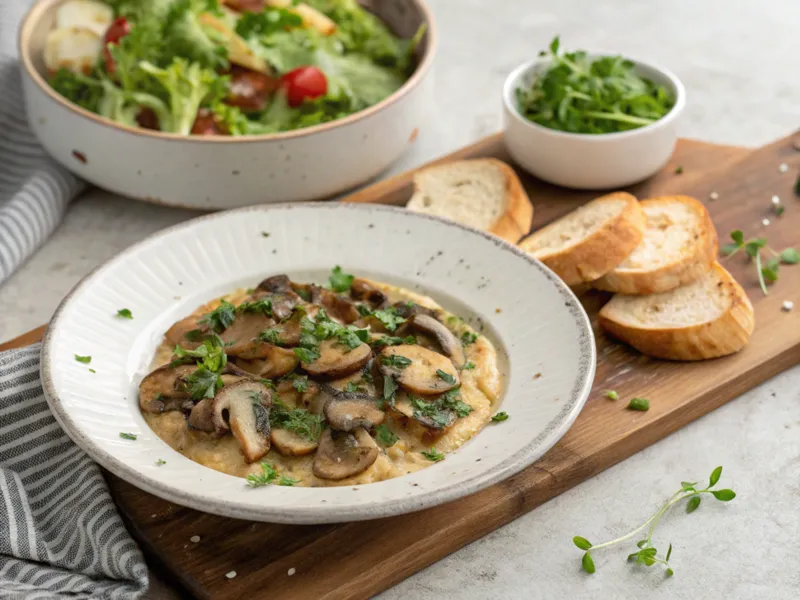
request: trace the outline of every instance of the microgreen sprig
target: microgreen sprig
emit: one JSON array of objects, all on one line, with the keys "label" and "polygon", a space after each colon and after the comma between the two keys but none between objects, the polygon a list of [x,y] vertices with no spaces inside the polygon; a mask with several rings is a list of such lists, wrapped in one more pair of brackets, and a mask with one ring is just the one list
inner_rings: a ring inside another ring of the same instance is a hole
[{"label": "microgreen sprig", "polygon": [[[764,295],[768,295],[767,282],[774,283],[779,278],[779,268],[781,264],[791,265],[800,262],[800,254],[795,248],[787,248],[779,253],[768,246],[766,238],[753,238],[745,241],[743,232],[737,229],[731,232],[730,236],[733,241],[723,246],[722,253],[729,259],[742,249],[755,263],[760,285]],[[762,249],[773,255],[765,259],[762,256]]]},{"label": "microgreen sprig", "polygon": [[669,562],[672,551],[671,543],[664,556],[659,556],[657,548],[652,544],[653,533],[663,517],[674,505],[688,499],[685,509],[687,513],[692,513],[699,507],[703,494],[710,494],[719,501],[726,502],[733,500],[736,496],[735,492],[730,489],[711,490],[718,482],[722,473],[722,466],[713,469],[708,484],[705,488],[698,488],[698,482],[681,481],[681,489],[674,494],[647,520],[628,534],[610,541],[599,544],[593,544],[586,538],[579,536],[573,538],[574,545],[584,551],[581,561],[583,570],[590,574],[594,573],[596,569],[592,553],[634,538],[638,533],[647,528],[646,536],[637,542],[638,551],[628,555],[627,560],[650,567],[656,564],[663,564],[666,568],[666,575],[671,576],[675,573]]}]

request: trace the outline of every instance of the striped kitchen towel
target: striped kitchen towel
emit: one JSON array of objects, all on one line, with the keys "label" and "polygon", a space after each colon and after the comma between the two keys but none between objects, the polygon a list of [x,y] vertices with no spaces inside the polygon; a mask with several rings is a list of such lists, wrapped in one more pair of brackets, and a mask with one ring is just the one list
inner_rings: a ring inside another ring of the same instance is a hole
[{"label": "striped kitchen towel", "polygon": [[134,599],[141,596],[148,587],[147,569],[140,551],[121,521],[98,466],[71,441],[56,422],[44,398],[39,375],[40,343],[23,349],[0,353],[0,599],[36,600],[66,598]]},{"label": "striped kitchen towel", "polygon": [[47,240],[62,220],[68,203],[84,189],[85,184],[47,156],[28,127],[24,107],[16,48],[17,27],[33,0],[0,0],[0,285]]}]

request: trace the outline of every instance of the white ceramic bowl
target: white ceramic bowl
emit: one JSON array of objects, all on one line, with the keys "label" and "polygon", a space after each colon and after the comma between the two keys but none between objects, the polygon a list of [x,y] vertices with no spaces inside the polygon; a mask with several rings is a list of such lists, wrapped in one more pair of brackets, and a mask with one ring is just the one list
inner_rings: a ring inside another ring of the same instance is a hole
[{"label": "white ceramic bowl", "polygon": [[505,143],[512,158],[522,167],[538,178],[565,187],[581,189],[603,189],[623,187],[645,179],[660,170],[669,160],[677,140],[677,122],[685,106],[685,89],[679,79],[668,70],[640,61],[633,60],[637,74],[665,86],[675,99],[675,104],[669,113],[653,124],[624,132],[604,134],[576,134],[549,129],[528,120],[519,112],[516,94],[517,88],[529,86],[540,70],[547,65],[547,59],[537,59],[519,66],[506,79],[503,90]]},{"label": "white ceramic bowl", "polygon": [[[42,351],[42,376],[45,394],[56,419],[73,440],[106,469],[152,494],[199,510],[237,518],[290,523],[319,523],[376,518],[419,510],[469,494],[516,473],[541,456],[568,430],[590,392],[595,366],[595,347],[589,319],[571,291],[546,267],[517,248],[490,235],[432,217],[385,206],[325,203],[263,206],[210,215],[164,230],[118,255],[81,282],[60,305],[48,329]],[[510,413],[507,422],[491,424],[441,462],[408,475],[375,484],[327,488],[247,487],[245,480],[207,468],[176,453],[149,428],[137,407],[138,386],[168,325],[202,304],[238,287],[246,287],[271,274],[286,273],[300,280],[325,280],[333,264],[354,273],[423,291],[482,330],[498,347],[504,379],[504,395],[494,408]],[[133,321],[115,318],[115,312],[124,306],[133,312]],[[93,356],[91,366],[74,361],[74,354]],[[121,440],[119,432],[136,433],[137,441]]]},{"label": "white ceramic bowl", "polygon": [[200,209],[222,209],[262,203],[318,199],[334,195],[371,179],[400,157],[414,142],[433,101],[431,68],[436,48],[436,28],[425,0],[390,0],[362,2],[403,37],[411,37],[421,23],[427,23],[427,32],[420,47],[418,68],[400,90],[373,107],[336,121],[291,132],[245,137],[190,137],[125,127],[78,107],[57,94],[46,82],[42,54],[45,38],[54,23],[56,9],[63,0],[39,0],[20,27],[19,44],[26,106],[30,125],[46,150],[57,160],[79,176],[99,186],[127,196],[158,203]]}]

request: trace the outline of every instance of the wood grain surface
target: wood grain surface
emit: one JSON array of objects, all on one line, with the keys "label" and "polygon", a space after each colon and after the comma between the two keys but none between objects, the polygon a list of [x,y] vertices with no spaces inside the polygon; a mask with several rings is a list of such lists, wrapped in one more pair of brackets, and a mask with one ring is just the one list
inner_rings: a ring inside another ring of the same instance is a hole
[{"label": "wood grain surface", "polygon": [[[581,415],[563,439],[539,461],[514,477],[471,496],[418,513],[374,521],[324,526],[293,526],[256,523],[207,515],[158,499],[109,474],[110,487],[129,527],[150,557],[196,597],[222,599],[268,597],[272,600],[315,598],[334,600],[370,597],[647,446],[800,361],[800,310],[782,312],[781,303],[790,298],[800,307],[800,266],[782,268],[780,278],[767,297],[759,290],[755,268],[741,255],[724,263],[745,288],[756,310],[756,329],[748,348],[732,357],[690,364],[651,360],[605,337],[596,327],[596,314],[609,295],[591,292],[581,298],[594,324],[598,342],[598,363],[594,389]],[[774,249],[800,243],[800,200],[792,195],[793,182],[800,167],[800,155],[789,138],[755,151],[682,140],[671,162],[660,174],[629,190],[640,197],[684,192],[706,201],[722,240],[733,229],[742,229],[746,236],[766,236]],[[595,196],[549,186],[523,175],[523,181],[535,205],[534,228],[539,227]],[[411,175],[403,174],[356,193],[347,201],[401,204],[411,195]],[[507,160],[500,136],[492,136],[455,154],[455,158],[493,156]],[[649,397],[652,406],[648,412],[625,411],[626,400],[633,396]],[[781,218],[771,214],[770,196],[779,195],[788,207]],[[603,398],[602,391],[614,388],[622,400],[615,402]],[[21,346],[36,340],[36,331],[17,339]],[[780,173],[779,163],[788,163],[790,173]],[[233,569],[238,575],[231,580],[224,575]],[[772,221],[767,228],[760,223],[766,216]],[[708,202],[712,190],[720,198]],[[189,540],[200,535],[198,544]],[[680,164],[683,174],[674,173]]]}]

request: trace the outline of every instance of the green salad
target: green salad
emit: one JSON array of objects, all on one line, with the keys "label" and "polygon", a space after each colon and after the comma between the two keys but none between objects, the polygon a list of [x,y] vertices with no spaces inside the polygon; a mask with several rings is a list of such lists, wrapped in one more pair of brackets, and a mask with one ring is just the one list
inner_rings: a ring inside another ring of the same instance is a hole
[{"label": "green salad", "polygon": [[[102,1],[72,0],[74,10],[62,11],[71,19],[52,30],[44,56],[54,90],[79,106],[124,125],[187,135],[253,135],[293,130],[340,119],[378,103],[399,89],[414,70],[414,51],[424,32],[424,24],[409,41],[396,37],[382,21],[350,0],[228,0],[223,5],[215,0],[108,0]],[[98,30],[97,23],[111,21]]]},{"label": "green salad", "polygon": [[557,36],[540,55],[549,59],[547,66],[528,86],[517,88],[516,93],[519,111],[529,120],[548,128],[572,133],[591,134],[615,133],[649,125],[666,115],[674,107],[675,100],[666,88],[636,74],[634,63],[620,56],[610,56],[592,59],[585,51],[561,52]]}]

